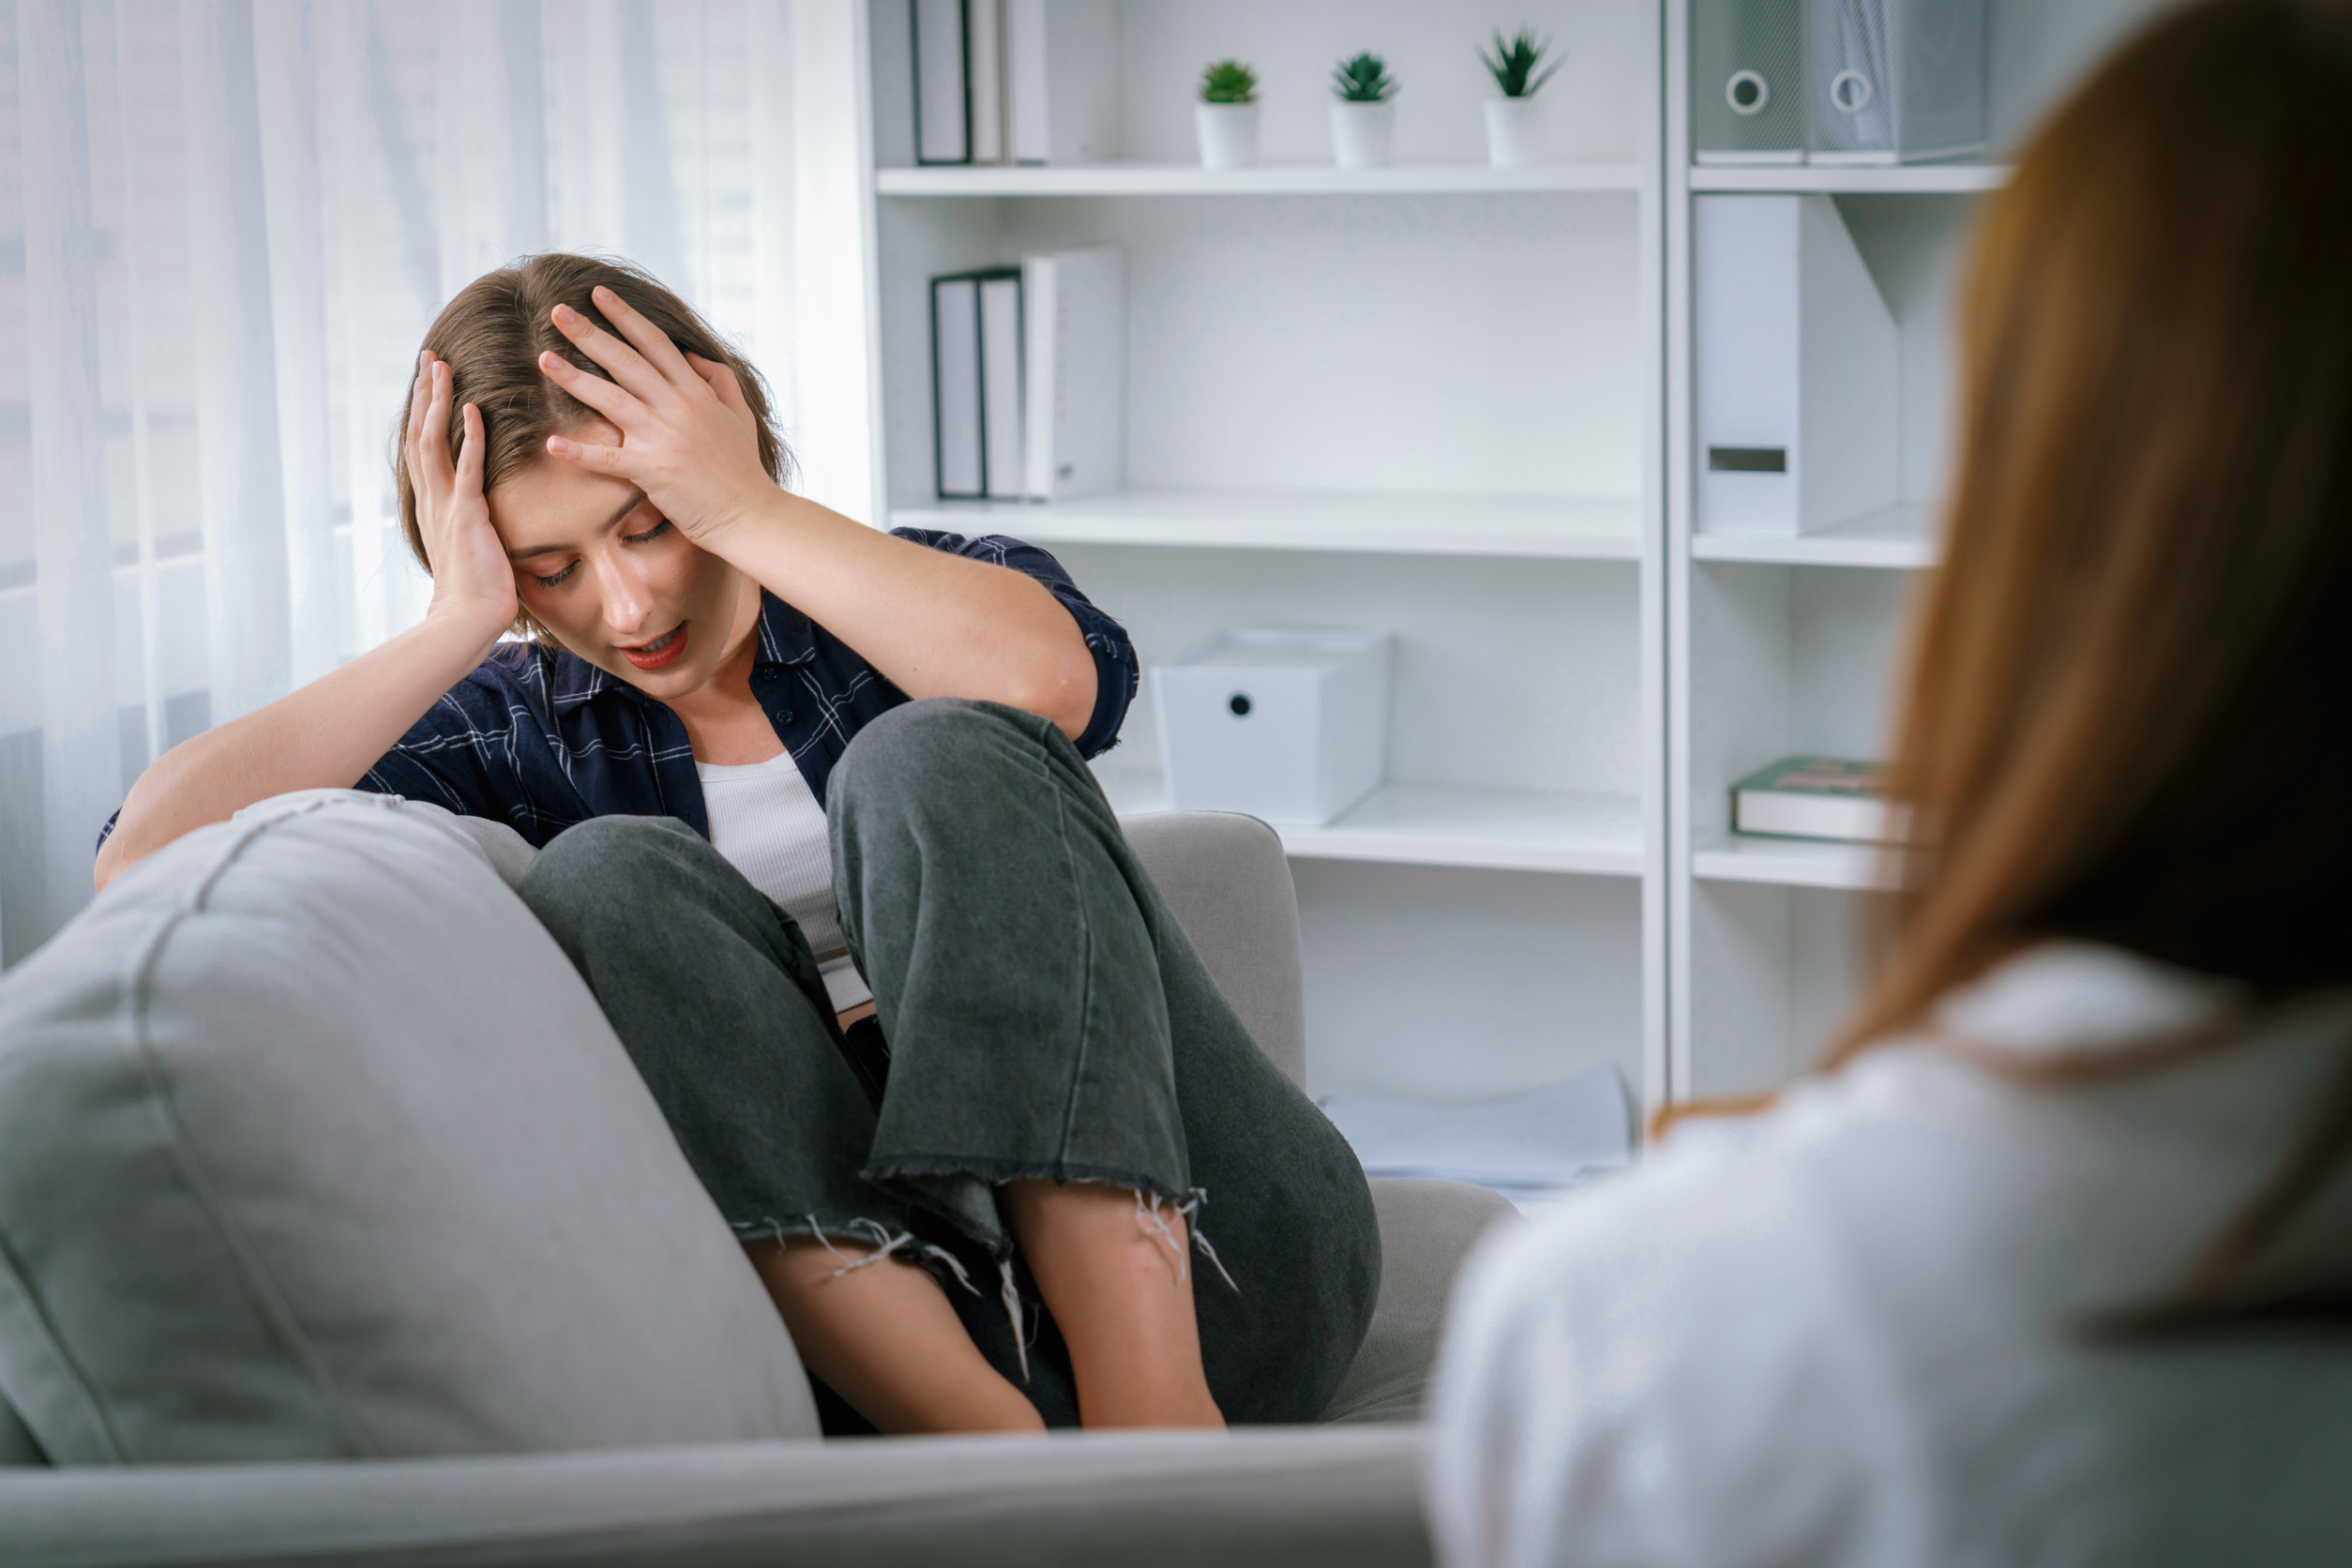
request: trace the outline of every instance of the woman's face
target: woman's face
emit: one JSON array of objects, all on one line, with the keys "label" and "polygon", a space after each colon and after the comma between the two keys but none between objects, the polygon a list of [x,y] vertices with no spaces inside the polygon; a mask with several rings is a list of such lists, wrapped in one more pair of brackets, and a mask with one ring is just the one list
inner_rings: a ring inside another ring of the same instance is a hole
[{"label": "woman's face", "polygon": [[[512,562],[519,602],[573,653],[658,699],[671,701],[703,688],[741,652],[757,625],[761,596],[756,583],[718,556],[701,549],[659,514],[632,484],[545,459],[521,470],[493,488],[487,498],[492,520]],[[618,445],[621,433],[600,419],[565,433],[588,443]]]}]

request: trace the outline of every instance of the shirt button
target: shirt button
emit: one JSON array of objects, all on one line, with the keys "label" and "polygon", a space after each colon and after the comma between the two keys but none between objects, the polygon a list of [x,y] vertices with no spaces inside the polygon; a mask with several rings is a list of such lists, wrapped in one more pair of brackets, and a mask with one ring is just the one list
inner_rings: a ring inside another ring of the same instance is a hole
[{"label": "shirt button", "polygon": [[772,667],[761,666],[756,671],[756,677],[763,681],[773,682],[776,677],[777,671]]},{"label": "shirt button", "polygon": [[792,709],[784,709],[777,714],[777,722],[788,726],[793,722],[794,715]]}]

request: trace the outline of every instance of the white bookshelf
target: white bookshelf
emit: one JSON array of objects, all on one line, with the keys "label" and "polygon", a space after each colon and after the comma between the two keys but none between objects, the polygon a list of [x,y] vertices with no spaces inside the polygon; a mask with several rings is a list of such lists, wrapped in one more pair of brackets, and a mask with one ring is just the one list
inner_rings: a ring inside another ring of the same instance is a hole
[{"label": "white bookshelf", "polygon": [[1692,870],[1696,879],[1783,886],[1860,890],[1877,886],[1877,851],[1867,845],[1723,833],[1694,846]]},{"label": "white bookshelf", "polygon": [[1418,163],[1366,170],[1342,170],[1327,161],[1270,164],[1237,170],[1205,170],[1197,163],[1118,163],[1069,166],[925,166],[887,168],[877,171],[876,190],[884,197],[921,197],[1181,196],[1635,192],[1643,188],[1643,169],[1632,160],[1594,160],[1503,169],[1482,162]]},{"label": "white bookshelf", "polygon": [[936,502],[893,507],[891,524],[965,533],[1004,533],[1045,544],[1079,543],[1233,550],[1285,550],[1628,561],[1641,558],[1641,501],[1637,498],[1557,498],[1272,491],[1134,490],[1047,505],[1017,502]]},{"label": "white bookshelf", "polygon": [[[869,298],[880,515],[894,526],[1012,535],[1048,548],[1135,639],[1148,684],[1096,774],[1123,813],[1166,807],[1149,671],[1219,629],[1274,624],[1372,626],[1395,635],[1387,781],[1332,824],[1280,829],[1299,890],[1308,975],[1309,1086],[1460,1098],[1553,1082],[1605,1059],[1651,1101],[1666,1094],[1658,111],[1659,17],[1652,0],[1538,0],[1523,18],[1564,45],[1546,163],[1498,170],[1485,157],[1479,50],[1500,19],[1466,0],[1098,0],[1117,17],[1121,140],[1106,161],[1074,166],[916,166],[909,134],[904,5],[868,4],[874,252]],[[1053,505],[938,501],[931,466],[927,279],[1046,249],[1110,242],[1127,256],[1126,489]],[[1333,165],[1324,107],[1331,62],[1369,47],[1402,82],[1394,167],[1349,172]],[[1199,168],[1191,121],[1193,79],[1211,58],[1248,59],[1260,78],[1262,164],[1235,172]]]},{"label": "white bookshelf", "polygon": [[1798,535],[1694,532],[1689,548],[1694,560],[1886,568],[1921,568],[1936,565],[1938,550],[1928,507],[1905,504],[1820,531]]},{"label": "white bookshelf", "polygon": [[[1692,0],[1669,0],[1666,20],[1666,298],[1668,834],[1669,1078],[1675,1096],[1749,1092],[1776,1086],[1807,1066],[1859,991],[1858,896],[1880,884],[1882,852],[1870,846],[1740,835],[1730,830],[1731,784],[1788,754],[1884,757],[1906,615],[1939,555],[1937,506],[1947,489],[1953,418],[1952,302],[1970,226],[1983,200],[2011,177],[2005,158],[2071,80],[2156,0],[1991,0],[1988,98],[1992,152],[1974,159],[1892,167],[1696,163],[1691,149],[1686,57]],[[1897,505],[1815,532],[1788,537],[1713,531],[1696,511],[1698,434],[1694,428],[1692,203],[1722,192],[1830,196],[1898,330]]]},{"label": "white bookshelf", "polygon": [[[1644,871],[1640,798],[1633,794],[1576,793],[1390,782],[1330,824],[1313,827],[1276,825],[1287,851],[1294,857],[1385,864],[1639,878]],[[1101,776],[1107,794],[1122,816],[1171,809],[1166,780],[1158,774],[1112,771]]]},{"label": "white bookshelf", "polygon": [[1937,194],[1975,193],[1997,188],[2007,182],[2009,168],[1999,163],[1948,162],[1883,166],[1824,166],[1795,164],[1694,165],[1689,172],[1689,188],[1696,192],[1748,191],[1847,194]]}]

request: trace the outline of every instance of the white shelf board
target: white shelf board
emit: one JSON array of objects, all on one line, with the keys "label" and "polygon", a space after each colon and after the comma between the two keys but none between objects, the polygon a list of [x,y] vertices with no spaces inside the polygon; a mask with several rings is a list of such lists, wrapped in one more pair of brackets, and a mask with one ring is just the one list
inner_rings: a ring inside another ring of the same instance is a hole
[{"label": "white shelf board", "polygon": [[891,509],[892,526],[1008,534],[1037,544],[1076,543],[1636,561],[1640,555],[1641,502],[1634,498],[1560,498],[1268,491],[1144,490],[1061,502],[938,502]]},{"label": "white shelf board", "polygon": [[1721,837],[1693,852],[1693,876],[1704,880],[1843,889],[1862,889],[1879,885],[1877,870],[1881,851],[1874,845],[1801,838],[1733,835]]},{"label": "white shelf board", "polygon": [[1802,535],[1696,532],[1692,538],[1692,554],[1696,559],[1837,566],[1922,568],[1936,565],[1939,550],[1925,509],[1903,505],[1877,512],[1830,529]]},{"label": "white shelf board", "polygon": [[[1287,852],[1295,857],[1380,863],[1638,877],[1643,869],[1639,802],[1636,796],[1390,783],[1334,822],[1321,827],[1276,826]],[[1165,784],[1157,775],[1108,772],[1100,776],[1107,794],[1122,817],[1171,808]]]},{"label": "white shelf board", "polygon": [[876,191],[885,197],[1214,196],[1220,195],[1446,194],[1499,192],[1630,192],[1642,188],[1641,166],[1631,160],[1566,162],[1500,169],[1483,164],[1408,164],[1377,169],[1343,170],[1329,164],[1278,164],[1229,170],[1209,170],[1191,163],[1115,163],[1068,166],[946,165],[886,168],[876,171]]},{"label": "white shelf board", "polygon": [[1850,194],[1877,193],[1971,193],[1999,188],[2013,173],[2009,165],[1979,162],[1857,166],[1793,164],[1741,165],[1693,165],[1690,171],[1690,189],[1700,192],[1745,191]]}]

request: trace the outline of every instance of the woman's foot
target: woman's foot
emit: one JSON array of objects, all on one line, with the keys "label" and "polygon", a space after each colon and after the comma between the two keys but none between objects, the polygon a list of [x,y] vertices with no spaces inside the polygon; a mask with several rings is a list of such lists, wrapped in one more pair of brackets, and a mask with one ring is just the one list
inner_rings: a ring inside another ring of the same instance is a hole
[{"label": "woman's foot", "polygon": [[1154,1204],[1130,1190],[1096,1184],[1027,1180],[1000,1187],[1003,1211],[1071,1354],[1082,1423],[1087,1427],[1223,1427],[1226,1424],[1205,1382],[1192,1294],[1189,1230],[1184,1217],[1164,1201]]},{"label": "woman's foot", "polygon": [[746,1253],[779,1310],[805,1365],[884,1434],[1043,1431],[1045,1426],[1035,1406],[981,1355],[937,1281],[921,1267],[891,1258],[866,1263],[871,1247],[793,1237],[780,1244],[771,1239],[746,1244]]}]

